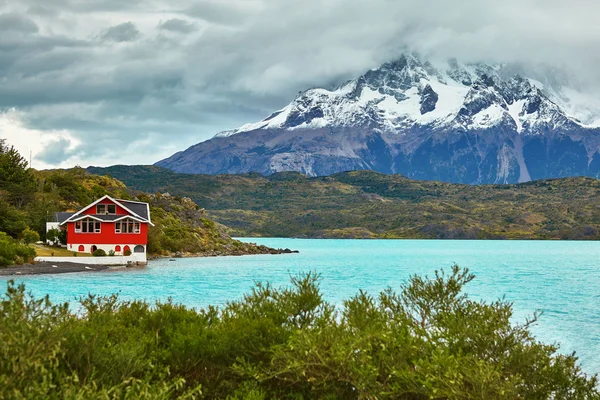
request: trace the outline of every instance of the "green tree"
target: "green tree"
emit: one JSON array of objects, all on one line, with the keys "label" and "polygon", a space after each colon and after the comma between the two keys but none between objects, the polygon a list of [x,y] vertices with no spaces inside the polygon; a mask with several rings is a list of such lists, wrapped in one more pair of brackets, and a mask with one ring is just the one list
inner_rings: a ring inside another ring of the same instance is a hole
[{"label": "green tree", "polygon": [[16,208],[0,197],[0,231],[6,233],[12,237],[17,238],[27,226],[26,219],[26,215],[21,211],[16,209]]},{"label": "green tree", "polygon": [[58,237],[59,241],[61,244],[66,245],[68,241],[67,238],[67,229],[61,229]]},{"label": "green tree", "polygon": [[58,229],[50,229],[46,234],[46,240],[51,242],[55,244],[59,243],[63,243],[60,241],[61,231]]},{"label": "green tree", "polygon": [[45,235],[46,229],[46,222],[50,221],[54,215],[60,208],[60,197],[55,194],[50,194],[41,192],[37,192],[35,198],[22,210],[26,213],[27,217],[28,226],[37,231],[41,236]]},{"label": "green tree", "polygon": [[22,233],[23,242],[28,245],[34,243],[38,242],[40,239],[40,235],[35,231],[28,228],[26,228]]},{"label": "green tree", "polygon": [[28,168],[28,164],[25,158],[21,156],[13,146],[8,146],[5,139],[0,139],[0,190],[5,192],[9,202],[17,208],[21,208],[33,199],[37,186],[36,180],[34,176]]}]

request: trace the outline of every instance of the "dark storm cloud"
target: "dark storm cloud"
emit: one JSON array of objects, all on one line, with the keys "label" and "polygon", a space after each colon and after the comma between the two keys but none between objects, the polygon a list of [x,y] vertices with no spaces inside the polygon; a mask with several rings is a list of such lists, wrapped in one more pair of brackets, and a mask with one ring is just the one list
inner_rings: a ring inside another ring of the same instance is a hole
[{"label": "dark storm cloud", "polygon": [[127,42],[136,40],[140,36],[140,32],[132,22],[127,22],[109,28],[100,36],[101,40],[109,42]]},{"label": "dark storm cloud", "polygon": [[159,29],[186,34],[186,33],[190,33],[196,31],[196,26],[194,23],[181,19],[177,18],[173,18],[159,24]]},{"label": "dark storm cloud", "polygon": [[429,57],[457,57],[466,61],[545,63],[556,66],[567,65],[576,78],[589,88],[600,84],[598,44],[600,40],[600,29],[596,21],[600,3],[577,1],[508,0],[504,1],[466,0],[462,2],[402,0],[307,0],[300,2],[285,0],[126,0],[9,0],[0,3],[0,110],[17,108],[28,128],[42,130],[51,138],[56,130],[66,130],[77,141],[75,153],[61,152],[57,145],[43,152],[44,161],[54,163],[72,156],[90,157],[90,163],[127,156],[130,145],[144,149],[148,163],[220,132],[260,119],[288,103],[298,91],[317,86],[330,87],[398,56],[403,49],[416,50]]}]

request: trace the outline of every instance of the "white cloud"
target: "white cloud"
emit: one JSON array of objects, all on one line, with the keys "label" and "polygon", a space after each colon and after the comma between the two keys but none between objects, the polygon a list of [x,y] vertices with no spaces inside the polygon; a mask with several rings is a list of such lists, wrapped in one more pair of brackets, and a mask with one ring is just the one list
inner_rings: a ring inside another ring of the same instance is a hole
[{"label": "white cloud", "polygon": [[16,148],[29,161],[30,159],[32,168],[41,169],[50,168],[56,166],[68,167],[70,159],[64,160],[58,164],[54,163],[48,163],[40,160],[36,157],[44,152],[48,145],[61,141],[65,146],[65,150],[69,150],[73,148],[77,145],[77,139],[72,136],[66,131],[42,131],[28,128],[23,124],[21,113],[13,109],[0,114],[0,138],[7,139],[8,143]]}]

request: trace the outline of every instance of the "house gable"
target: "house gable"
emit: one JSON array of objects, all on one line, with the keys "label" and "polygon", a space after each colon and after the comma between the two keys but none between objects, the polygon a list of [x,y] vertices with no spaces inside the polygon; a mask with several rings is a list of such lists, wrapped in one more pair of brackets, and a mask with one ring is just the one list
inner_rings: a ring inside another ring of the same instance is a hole
[{"label": "house gable", "polygon": [[[60,224],[62,225],[79,220],[84,216],[88,216],[100,220],[106,221],[106,217],[111,217],[107,220],[115,220],[114,216],[128,216],[140,222],[144,222],[154,226],[150,220],[149,204],[145,203],[129,201],[120,201],[106,195],[87,206],[64,221]],[[106,206],[104,214],[98,214],[98,207],[103,205]],[[108,205],[115,205],[115,210],[108,211]],[[136,209],[138,212],[132,211],[132,208]]]},{"label": "house gable", "polygon": [[[97,203],[93,206],[86,209],[80,215],[117,215],[121,216],[128,215],[133,215],[114,200],[111,198],[106,198]],[[108,205],[114,205],[115,211],[114,213],[106,211],[103,213],[98,213],[97,210],[98,206],[106,206],[104,207],[106,210]]]}]

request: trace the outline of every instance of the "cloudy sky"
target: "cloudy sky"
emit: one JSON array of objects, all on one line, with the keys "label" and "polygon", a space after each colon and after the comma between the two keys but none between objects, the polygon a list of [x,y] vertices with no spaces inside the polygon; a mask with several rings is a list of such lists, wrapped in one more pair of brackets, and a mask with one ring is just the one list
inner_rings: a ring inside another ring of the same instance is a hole
[{"label": "cloudy sky", "polygon": [[463,0],[456,2],[441,0],[205,0],[0,0],[0,134],[25,154],[33,153],[33,166],[37,168],[118,164],[150,164],[212,136],[218,132],[259,120],[288,103],[298,91],[317,86],[332,86],[398,56],[406,48],[437,57],[455,56],[464,61],[490,61],[542,63],[570,69],[588,88],[600,87],[600,23],[600,3],[589,0]]}]

